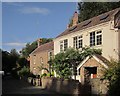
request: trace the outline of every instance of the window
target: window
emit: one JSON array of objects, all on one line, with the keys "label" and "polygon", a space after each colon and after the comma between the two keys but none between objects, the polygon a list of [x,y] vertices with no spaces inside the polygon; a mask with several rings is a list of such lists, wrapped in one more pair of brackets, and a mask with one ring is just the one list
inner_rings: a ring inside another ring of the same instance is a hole
[{"label": "window", "polygon": [[80,36],[73,37],[73,46],[75,49],[82,48],[83,44],[83,40],[81,39],[83,39],[82,35]]},{"label": "window", "polygon": [[97,41],[97,45],[101,45],[102,43],[102,32],[100,31],[98,31],[96,35]]},{"label": "window", "polygon": [[73,44],[74,48],[78,49],[77,48],[77,36],[73,38]]},{"label": "window", "polygon": [[37,64],[35,63],[36,59],[35,61],[36,55],[34,55],[33,60],[33,64]]},{"label": "window", "polygon": [[66,40],[60,41],[60,52],[65,51],[66,51],[66,50],[68,47],[68,39],[64,39]]},{"label": "window", "polygon": [[66,38],[64,41],[64,50],[65,52],[68,47],[68,40]]},{"label": "window", "polygon": [[60,52],[63,51],[63,41],[61,41],[60,44]]},{"label": "window", "polygon": [[82,36],[79,36],[78,39],[78,48],[82,48]]},{"label": "window", "polygon": [[95,46],[95,32],[91,32],[90,35],[90,46]]},{"label": "window", "polygon": [[40,63],[43,64],[43,59],[44,58],[40,57]]},{"label": "window", "polygon": [[87,21],[81,26],[86,26],[90,24],[92,21]]},{"label": "window", "polygon": [[91,32],[90,35],[90,46],[101,45],[102,43],[102,31],[93,31],[95,32]]},{"label": "window", "polygon": [[52,59],[52,51],[49,51],[48,54],[48,61]]},{"label": "window", "polygon": [[109,14],[104,14],[106,15],[103,15],[99,17],[101,22],[102,19],[103,20],[107,19],[109,16]]}]

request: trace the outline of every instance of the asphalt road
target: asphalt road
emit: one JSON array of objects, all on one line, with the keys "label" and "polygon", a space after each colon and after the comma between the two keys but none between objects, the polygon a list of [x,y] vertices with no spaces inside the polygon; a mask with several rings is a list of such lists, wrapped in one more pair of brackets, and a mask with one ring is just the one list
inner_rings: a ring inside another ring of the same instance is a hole
[{"label": "asphalt road", "polygon": [[38,96],[48,95],[53,96],[54,95],[59,96],[63,96],[54,92],[51,92],[40,87],[33,86],[30,84],[22,80],[15,79],[11,77],[7,77],[3,79],[2,82],[2,94],[3,96],[7,94],[10,94],[10,96],[15,95],[16,96],[21,94],[22,95],[26,95],[24,96],[28,95],[26,96],[30,95],[31,96],[32,94],[35,95],[36,94]]}]

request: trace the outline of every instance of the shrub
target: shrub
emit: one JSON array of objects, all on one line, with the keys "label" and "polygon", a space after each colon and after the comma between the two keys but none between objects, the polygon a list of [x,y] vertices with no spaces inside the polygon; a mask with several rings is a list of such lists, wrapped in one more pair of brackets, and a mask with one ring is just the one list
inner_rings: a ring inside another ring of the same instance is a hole
[{"label": "shrub", "polygon": [[48,75],[45,73],[41,75],[41,79],[43,77],[46,77]]},{"label": "shrub", "polygon": [[108,88],[109,88],[108,92],[110,96],[120,96],[120,62],[115,62],[117,61],[113,60],[109,63],[108,67],[109,65],[109,68],[105,70],[104,76],[104,80],[105,79],[109,81],[109,84]]},{"label": "shrub", "polygon": [[36,77],[33,73],[29,73],[28,77],[32,77],[35,78]]},{"label": "shrub", "polygon": [[30,73],[30,71],[28,67],[24,66],[21,70],[18,71],[18,75],[21,76],[28,76]]}]

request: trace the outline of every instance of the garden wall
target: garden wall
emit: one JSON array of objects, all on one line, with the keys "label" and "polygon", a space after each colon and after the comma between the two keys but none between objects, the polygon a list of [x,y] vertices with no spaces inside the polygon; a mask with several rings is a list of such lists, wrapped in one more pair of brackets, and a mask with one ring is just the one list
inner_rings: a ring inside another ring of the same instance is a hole
[{"label": "garden wall", "polygon": [[57,92],[63,94],[80,94],[80,86],[81,86],[79,82],[80,81],[74,80],[65,80],[52,77],[45,77],[43,78],[42,79],[42,87],[48,89],[48,90]]},{"label": "garden wall", "polygon": [[104,95],[107,94],[108,88],[107,89],[108,83],[108,81],[104,80],[103,81],[97,78],[95,79],[91,79],[91,93],[94,94],[100,94]]}]

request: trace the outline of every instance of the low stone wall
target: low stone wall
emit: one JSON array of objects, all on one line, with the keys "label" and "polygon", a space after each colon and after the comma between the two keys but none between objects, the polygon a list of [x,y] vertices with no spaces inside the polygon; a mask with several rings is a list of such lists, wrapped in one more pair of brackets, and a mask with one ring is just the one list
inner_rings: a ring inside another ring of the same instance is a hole
[{"label": "low stone wall", "polygon": [[79,82],[80,81],[74,80],[65,80],[52,77],[45,77],[43,78],[42,79],[42,87],[48,89],[48,90],[57,92],[63,94],[80,94],[80,86],[81,86]]},{"label": "low stone wall", "polygon": [[103,95],[107,94],[108,88],[107,87],[109,83],[107,82],[109,81],[103,80],[103,81],[99,79],[92,79],[91,82],[91,93],[94,94],[99,94]]}]

